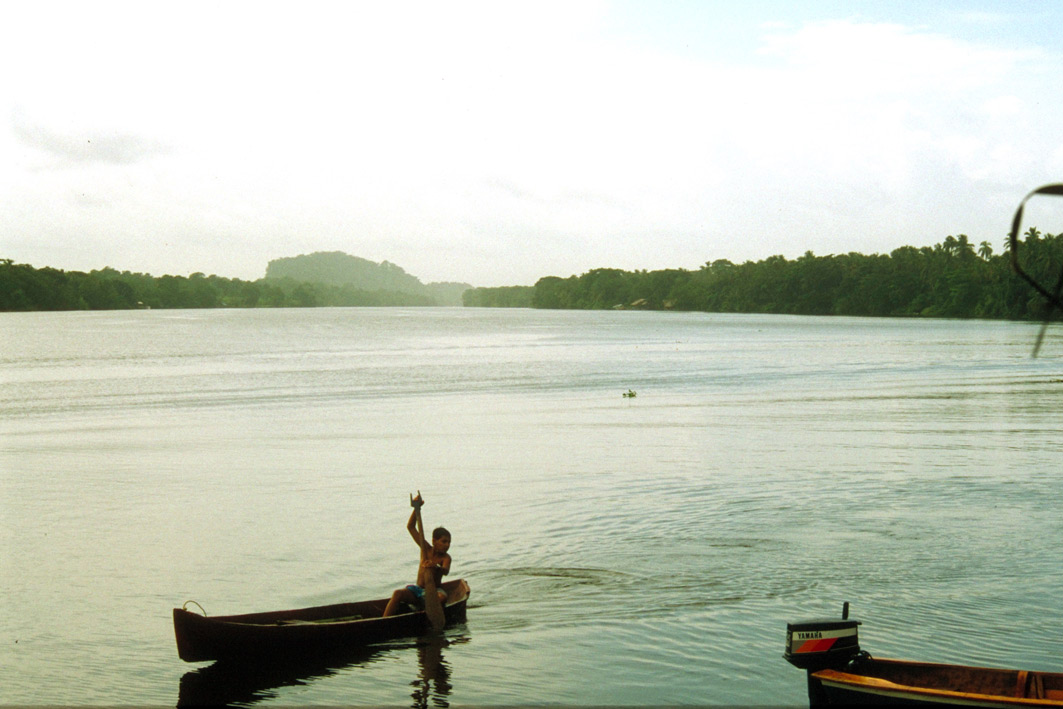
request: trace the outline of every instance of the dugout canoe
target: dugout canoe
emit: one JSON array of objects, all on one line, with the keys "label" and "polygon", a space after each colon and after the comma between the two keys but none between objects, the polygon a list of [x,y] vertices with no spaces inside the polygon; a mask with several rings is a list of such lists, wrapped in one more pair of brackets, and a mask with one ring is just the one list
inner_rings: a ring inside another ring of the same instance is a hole
[{"label": "dugout canoe", "polygon": [[873,657],[859,646],[857,627],[860,621],[848,619],[847,608],[842,619],[821,619],[788,624],[785,660],[806,671],[810,707],[869,705],[920,707],[1063,707],[1063,673],[1021,670],[920,662]]},{"label": "dugout canoe", "polygon": [[[237,660],[266,656],[319,654],[334,653],[390,639],[421,635],[431,628],[424,610],[412,610],[387,617],[381,617],[389,599],[376,600],[281,611],[210,617],[181,608],[173,608],[174,628],[179,657],[184,661]],[[440,585],[448,594],[444,609],[447,626],[465,621],[470,587],[464,579],[458,579]]]},{"label": "dugout canoe", "polygon": [[916,662],[867,657],[850,667],[841,670],[825,669],[810,674],[808,681],[817,683],[827,706],[852,706],[856,704],[873,704],[938,707],[1063,707],[1063,674],[1031,671]]}]

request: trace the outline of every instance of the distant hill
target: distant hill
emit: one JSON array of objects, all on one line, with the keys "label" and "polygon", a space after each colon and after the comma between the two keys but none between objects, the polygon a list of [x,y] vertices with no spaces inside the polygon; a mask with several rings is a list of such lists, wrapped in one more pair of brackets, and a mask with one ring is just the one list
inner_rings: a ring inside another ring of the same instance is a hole
[{"label": "distant hill", "polygon": [[339,286],[349,286],[366,291],[379,291],[396,292],[428,297],[439,305],[448,306],[462,306],[462,293],[473,286],[463,283],[424,283],[395,264],[386,261],[377,263],[341,252],[316,252],[309,254],[277,259],[269,262],[266,272],[266,279],[278,279],[289,278],[296,281],[316,283]]}]

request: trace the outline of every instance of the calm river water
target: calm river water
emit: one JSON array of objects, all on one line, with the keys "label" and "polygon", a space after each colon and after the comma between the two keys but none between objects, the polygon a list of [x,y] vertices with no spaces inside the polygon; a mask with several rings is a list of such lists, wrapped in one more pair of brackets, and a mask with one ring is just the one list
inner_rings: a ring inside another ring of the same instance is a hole
[{"label": "calm river water", "polygon": [[[800,705],[806,702],[803,674],[781,660],[787,621],[838,613],[851,600],[865,650],[885,656],[1063,671],[1063,341],[1051,333],[1040,359],[1030,359],[1036,324],[661,313],[446,309],[312,309],[0,314],[0,704],[173,704],[201,701],[295,705],[705,704]],[[467,578],[473,590],[467,622],[433,643],[411,639],[384,645],[339,663],[241,674],[177,659],[170,610],[192,598],[214,615],[384,597],[413,578],[419,554],[405,531],[410,491],[425,494],[425,526],[446,525],[453,534],[453,576]]]}]

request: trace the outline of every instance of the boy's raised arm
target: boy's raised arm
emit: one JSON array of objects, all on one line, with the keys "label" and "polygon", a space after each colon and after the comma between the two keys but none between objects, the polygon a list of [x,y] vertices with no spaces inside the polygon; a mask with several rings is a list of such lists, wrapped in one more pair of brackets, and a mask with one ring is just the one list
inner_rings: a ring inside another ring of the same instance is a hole
[{"label": "boy's raised arm", "polygon": [[408,521],[407,528],[409,533],[414,540],[422,550],[431,551],[431,546],[425,540],[423,536],[416,528],[416,522],[417,512],[420,506],[423,505],[423,501],[419,495],[410,502],[415,507]]}]

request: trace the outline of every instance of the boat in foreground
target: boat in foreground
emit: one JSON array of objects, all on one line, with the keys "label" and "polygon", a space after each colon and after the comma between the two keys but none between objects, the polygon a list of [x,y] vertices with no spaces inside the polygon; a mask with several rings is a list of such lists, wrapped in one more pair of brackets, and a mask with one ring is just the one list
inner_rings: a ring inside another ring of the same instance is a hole
[{"label": "boat in foreground", "polygon": [[[423,609],[385,617],[381,616],[389,599],[385,599],[273,612],[208,617],[178,607],[173,610],[174,627],[179,657],[188,662],[219,660],[238,660],[266,655],[300,655],[337,652],[386,640],[423,634],[431,627]],[[448,593],[444,611],[447,626],[465,621],[470,587],[462,578],[442,584],[441,588]]]},{"label": "boat in foreground", "polygon": [[1034,707],[1063,707],[1063,673],[977,667],[876,658],[860,649],[857,628],[859,621],[848,619],[848,603],[841,619],[821,619],[788,624],[785,659],[797,667],[806,670],[809,698],[811,707],[863,705],[867,704],[901,706]]}]

